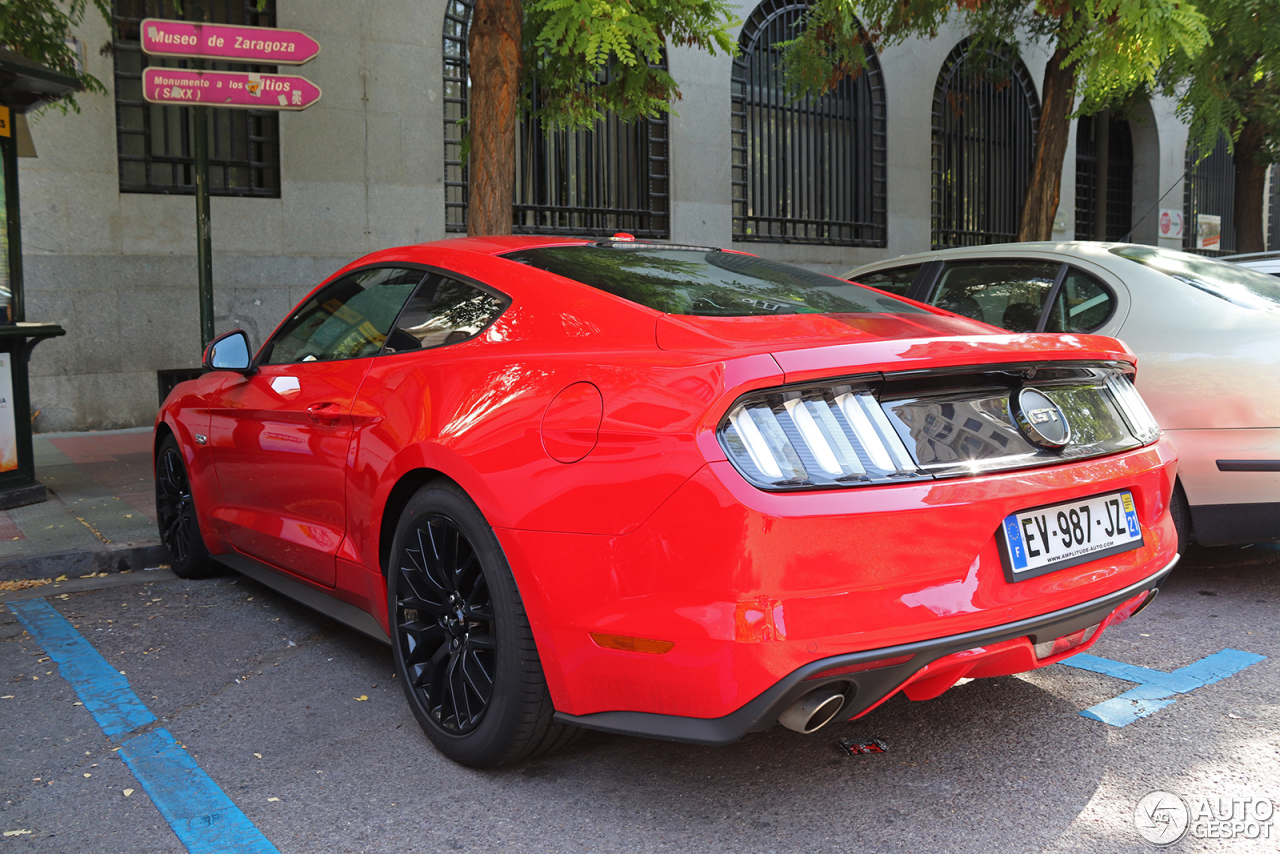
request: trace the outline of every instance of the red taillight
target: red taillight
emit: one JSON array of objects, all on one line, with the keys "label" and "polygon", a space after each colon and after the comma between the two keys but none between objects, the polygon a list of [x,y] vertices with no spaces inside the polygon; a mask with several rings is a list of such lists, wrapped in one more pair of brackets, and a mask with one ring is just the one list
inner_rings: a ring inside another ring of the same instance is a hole
[{"label": "red taillight", "polygon": [[896,657],[854,664],[821,671],[806,678],[806,681],[845,675],[893,666],[906,663],[912,659],[913,655],[905,655]]}]

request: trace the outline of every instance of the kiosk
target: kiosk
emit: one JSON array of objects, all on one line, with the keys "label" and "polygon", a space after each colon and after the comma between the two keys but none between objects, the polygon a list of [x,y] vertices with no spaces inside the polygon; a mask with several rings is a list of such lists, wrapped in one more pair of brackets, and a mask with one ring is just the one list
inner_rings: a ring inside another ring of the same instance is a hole
[{"label": "kiosk", "polygon": [[27,361],[34,346],[47,338],[65,335],[65,330],[56,324],[27,322],[24,310],[20,216],[17,157],[35,156],[24,114],[79,87],[75,79],[0,47],[0,152],[3,158],[3,180],[0,184],[0,365],[0,510],[44,501],[47,497],[46,488],[35,480]]}]

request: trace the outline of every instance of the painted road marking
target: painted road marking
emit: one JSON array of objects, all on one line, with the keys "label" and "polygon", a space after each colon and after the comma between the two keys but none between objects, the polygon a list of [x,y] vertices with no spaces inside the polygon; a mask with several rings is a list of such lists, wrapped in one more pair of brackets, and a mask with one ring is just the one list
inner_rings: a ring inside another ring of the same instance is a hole
[{"label": "painted road marking", "polygon": [[164,728],[133,734],[157,720],[131,689],[126,679],[60,614],[42,598],[10,603],[8,607],[59,666],[60,674],[72,687],[108,737],[125,736],[119,752],[122,758],[190,854],[278,854],[277,850]]},{"label": "painted road marking", "polygon": [[1083,711],[1080,715],[1117,727],[1122,727],[1175,703],[1177,694],[1186,694],[1196,689],[1219,681],[1263,660],[1267,657],[1229,648],[1169,673],[1115,661],[1083,653],[1064,660],[1061,664],[1137,683],[1137,687]]}]

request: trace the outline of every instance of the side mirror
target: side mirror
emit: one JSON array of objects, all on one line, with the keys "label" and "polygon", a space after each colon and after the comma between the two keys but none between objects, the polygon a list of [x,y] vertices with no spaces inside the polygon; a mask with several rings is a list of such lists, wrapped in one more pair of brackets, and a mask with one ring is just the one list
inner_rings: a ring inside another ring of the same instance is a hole
[{"label": "side mirror", "polygon": [[250,370],[252,359],[247,334],[242,330],[234,330],[215,339],[210,344],[205,353],[203,365],[206,370],[224,370],[244,373]]}]

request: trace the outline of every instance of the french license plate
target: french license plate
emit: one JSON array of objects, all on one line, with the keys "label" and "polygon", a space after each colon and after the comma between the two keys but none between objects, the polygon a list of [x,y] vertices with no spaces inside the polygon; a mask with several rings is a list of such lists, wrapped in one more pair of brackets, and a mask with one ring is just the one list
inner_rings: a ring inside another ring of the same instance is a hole
[{"label": "french license plate", "polygon": [[1131,492],[1123,491],[1015,513],[1005,518],[1002,528],[1001,549],[1007,579],[1011,582],[1033,577],[1110,555],[1138,548],[1144,542]]}]

